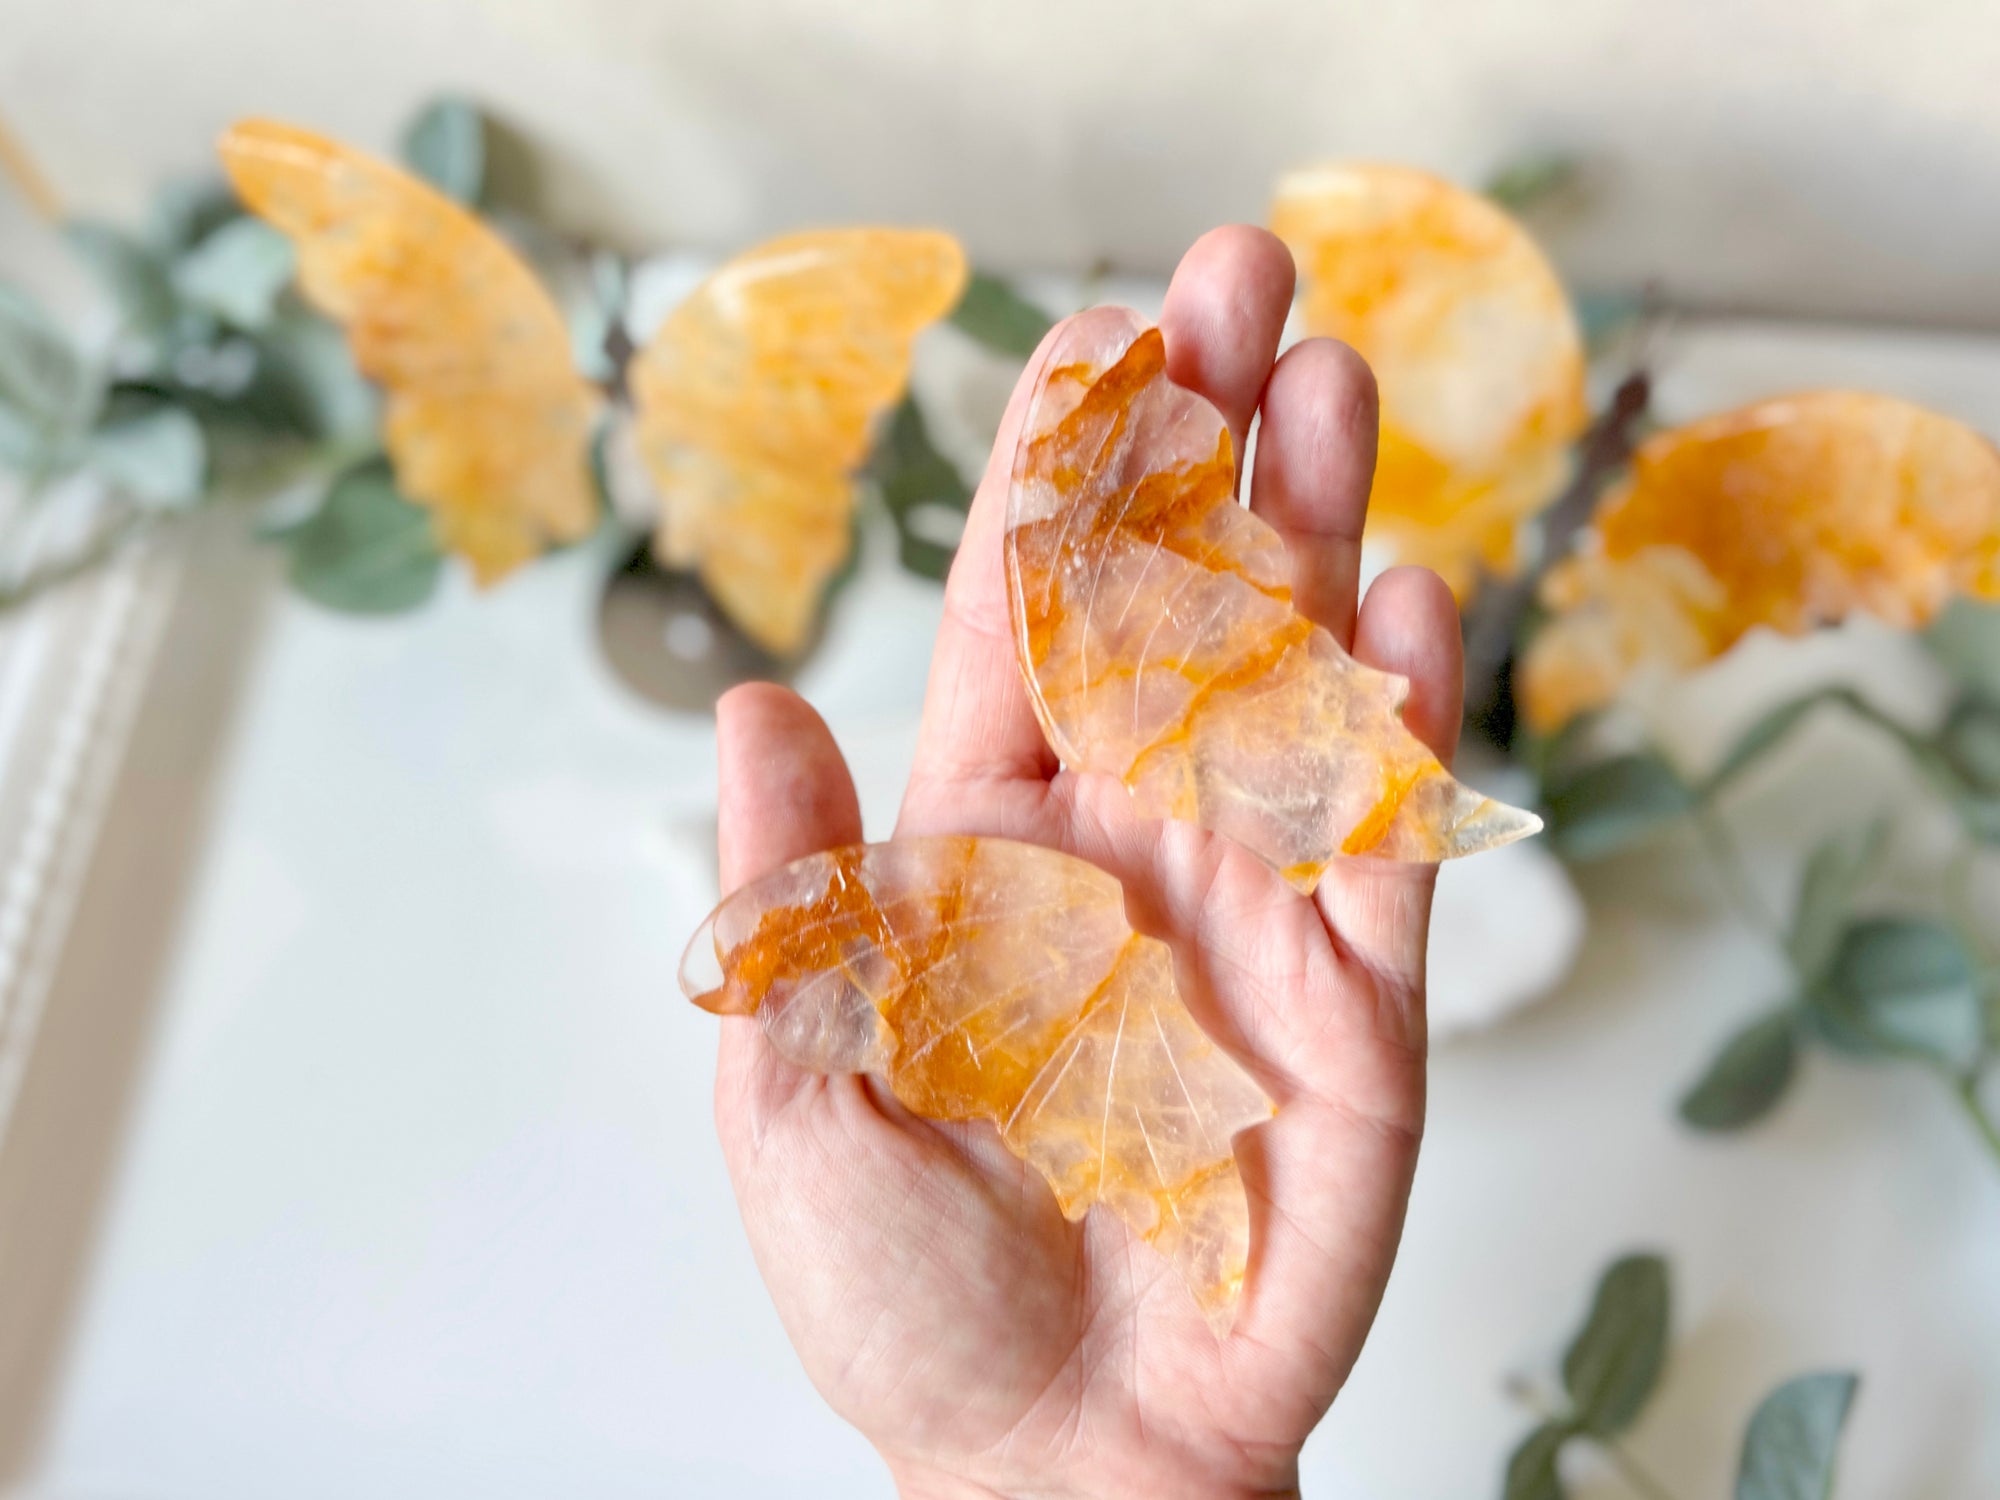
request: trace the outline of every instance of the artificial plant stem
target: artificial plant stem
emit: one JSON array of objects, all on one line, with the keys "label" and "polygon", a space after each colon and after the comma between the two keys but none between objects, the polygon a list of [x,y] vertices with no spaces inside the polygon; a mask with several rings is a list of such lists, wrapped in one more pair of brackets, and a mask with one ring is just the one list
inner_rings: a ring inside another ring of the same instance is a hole
[{"label": "artificial plant stem", "polygon": [[1632,457],[1651,398],[1650,375],[1641,369],[1628,375],[1576,445],[1577,463],[1569,484],[1543,515],[1538,563],[1511,579],[1487,578],[1468,609],[1464,620],[1466,713],[1469,722],[1490,716],[1501,700],[1501,678],[1531,607],[1542,572],[1568,554],[1578,534],[1590,520],[1601,492]]},{"label": "artificial plant stem", "polygon": [[1693,811],[1693,821],[1706,850],[1722,877],[1730,897],[1753,925],[1789,955],[1782,925],[1762,899],[1749,875],[1740,851],[1724,826],[1707,805],[1700,805]]},{"label": "artificial plant stem", "polygon": [[1616,1440],[1606,1438],[1599,1440],[1603,1450],[1620,1473],[1632,1487],[1648,1500],[1676,1500],[1671,1492],[1656,1478],[1633,1458]]},{"label": "artificial plant stem", "polygon": [[1965,1075],[1954,1082],[1954,1093],[1979,1134],[1996,1165],[2000,1165],[2000,1124],[1983,1106],[1980,1097],[1980,1075],[1976,1072]]},{"label": "artificial plant stem", "polygon": [[63,217],[61,203],[51,183],[7,125],[4,118],[0,118],[0,170],[12,179],[33,210],[49,224],[59,224]]}]

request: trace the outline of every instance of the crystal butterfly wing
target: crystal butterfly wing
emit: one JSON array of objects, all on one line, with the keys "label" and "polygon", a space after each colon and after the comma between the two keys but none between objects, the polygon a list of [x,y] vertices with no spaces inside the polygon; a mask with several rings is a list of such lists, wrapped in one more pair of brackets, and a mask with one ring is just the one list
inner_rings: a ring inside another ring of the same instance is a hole
[{"label": "crystal butterfly wing", "polygon": [[1429,861],[1466,854],[1522,838],[1541,826],[1535,816],[1484,797],[1457,782],[1400,719],[1408,682],[1353,661],[1328,632],[1292,608],[1285,546],[1271,528],[1236,502],[1232,437],[1215,407],[1167,379],[1163,336],[1127,309],[1099,308],[1066,324],[1037,379],[1015,458],[1004,545],[1019,660],[1044,731],[1067,766],[1120,777],[1146,816],[1190,820],[1233,838],[1308,891],[1337,854]]},{"label": "crystal butterfly wing", "polygon": [[1084,862],[1048,849],[991,838],[932,837],[845,848],[805,858],[730,895],[695,936],[681,979],[694,1002],[717,1013],[755,1015],[782,1056],[816,1072],[874,1072],[915,1113],[938,1120],[990,1120],[1010,1148],[1047,1178],[1065,1215],[1080,1220],[1093,1204],[1108,1208],[1175,1267],[1210,1318],[1226,1324],[1240,1295],[1248,1256],[1248,1209],[1230,1137],[1273,1113],[1261,1089],[1197,1027],[1178,996],[1170,950],[1130,929],[1117,880]]},{"label": "crystal butterfly wing", "polygon": [[1656,435],[1640,446],[1628,478],[1606,498],[1575,549],[1545,576],[1540,594],[1551,618],[1532,640],[1516,679],[1530,725],[1546,731],[1611,701],[1631,675],[1647,664],[1682,672],[1713,659],[1757,626],[1795,635],[1863,611],[1902,629],[1922,626],[1955,594],[2000,599],[2000,450],[1958,421],[1891,397],[1827,389],[1767,400]]},{"label": "crystal butterfly wing", "polygon": [[859,228],[808,232],[775,239],[729,261],[673,311],[632,364],[630,382],[638,412],[638,447],[662,504],[655,553],[668,566],[698,568],[706,588],[758,643],[781,656],[797,652],[807,639],[825,585],[849,555],[858,471],[866,458],[873,424],[905,391],[916,334],[954,307],[968,278],[964,254],[951,236],[929,231]]},{"label": "crystal butterfly wing", "polygon": [[408,173],[314,133],[270,121],[248,120],[231,127],[219,145],[224,166],[244,205],[287,235],[298,248],[300,285],[309,301],[345,327],[359,369],[386,390],[384,440],[402,492],[433,510],[440,544],[466,558],[480,583],[493,582],[552,545],[576,540],[592,529],[597,511],[587,455],[600,398],[575,370],[563,319],[528,265],[479,218]]}]

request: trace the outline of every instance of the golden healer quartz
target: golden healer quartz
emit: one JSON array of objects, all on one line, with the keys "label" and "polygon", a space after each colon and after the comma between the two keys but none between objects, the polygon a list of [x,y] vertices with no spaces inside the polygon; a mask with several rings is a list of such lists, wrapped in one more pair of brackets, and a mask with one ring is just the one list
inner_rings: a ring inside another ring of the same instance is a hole
[{"label": "golden healer quartz", "polygon": [[594,527],[598,511],[587,456],[600,396],[575,370],[567,331],[557,309],[525,262],[476,216],[413,175],[336,142],[289,125],[252,119],[233,126],[219,144],[223,164],[244,206],[284,233],[297,247],[301,290],[317,308],[345,326],[356,365],[387,392],[382,436],[404,494],[433,510],[440,545],[466,558],[478,582],[492,583],[554,543],[575,541]]},{"label": "golden healer quartz", "polygon": [[766,649],[785,656],[803,647],[827,582],[849,555],[858,471],[867,457],[874,421],[904,395],[915,336],[957,304],[968,276],[964,254],[952,236],[932,231],[854,227],[779,237],[729,261],[674,310],[634,361],[630,374],[641,454],[663,501],[654,551],[667,566],[698,568],[704,583],[729,615]]},{"label": "golden healer quartz", "polygon": [[1248,1209],[1230,1138],[1273,1114],[1265,1094],[1195,1024],[1177,995],[1171,951],[1130,929],[1118,881],[1087,863],[1051,850],[999,839],[960,836],[904,839],[813,854],[740,889],[722,902],[691,944],[680,982],[694,1003],[719,1014],[754,1016],[779,1054],[813,1072],[875,1074],[914,1113],[937,1120],[992,1122],[1009,1148],[1046,1178],[1067,1218],[1103,1204],[1174,1267],[1212,1322],[1226,1326],[1240,1297],[1248,1256]]},{"label": "golden healer quartz", "polygon": [[1532,640],[1516,679],[1528,723],[1544,732],[1609,702],[1642,664],[1680,672],[1710,661],[1755,626],[1795,635],[1861,610],[1902,629],[1925,625],[1955,593],[2000,600],[2000,454],[1988,440],[1950,418],[1886,396],[1838,390],[1801,393],[1718,414],[1648,439],[1572,554],[1549,570],[1540,593],[1551,617]]},{"label": "golden healer quartz", "polygon": [[1381,418],[1378,464],[1369,505],[1369,529],[1390,542],[1399,560],[1433,566],[1464,600],[1481,570],[1512,573],[1520,524],[1550,502],[1568,474],[1568,448],[1586,424],[1584,344],[1569,299],[1550,264],[1523,227],[1491,201],[1424,172],[1393,166],[1339,162],[1293,172],[1281,180],[1271,212],[1270,227],[1292,250],[1302,281],[1306,331],[1342,339],[1363,355],[1378,378]]},{"label": "golden healer quartz", "polygon": [[1068,323],[1037,379],[1015,457],[1005,537],[1007,577],[1020,662],[1045,733],[1067,766],[1121,778],[1145,816],[1195,821],[1240,843],[1308,891],[1337,854],[1430,862],[1494,847],[1535,832],[1539,819],[1463,787],[1400,719],[1408,682],[1355,662],[1329,633],[1292,608],[1289,560],[1280,536],[1236,501],[1232,436],[1213,405],[1168,380],[1162,334],[1125,308],[1099,308]]},{"label": "golden healer quartz", "polygon": [[[968,275],[958,242],[937,231],[860,227],[795,233],[761,244],[727,261],[668,316],[628,368],[636,443],[659,514],[653,550],[667,567],[695,569],[722,610],[767,652],[790,656],[806,646],[827,583],[846,559],[872,425],[905,391],[916,334],[956,305]],[[221,141],[221,158],[242,201],[298,245],[301,287],[312,304],[345,326],[358,367],[387,391],[384,442],[403,492],[433,510],[440,545],[466,558],[478,582],[493,582],[550,546],[583,537],[598,520],[589,449],[604,400],[576,371],[562,314],[533,271],[492,227],[409,172],[287,124],[251,120],[232,127]]]}]

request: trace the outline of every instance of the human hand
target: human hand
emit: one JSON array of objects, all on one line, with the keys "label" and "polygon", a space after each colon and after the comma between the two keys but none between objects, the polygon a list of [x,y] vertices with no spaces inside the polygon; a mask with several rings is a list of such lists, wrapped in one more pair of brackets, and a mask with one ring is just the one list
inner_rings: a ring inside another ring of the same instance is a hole
[{"label": "human hand", "polygon": [[[869,1078],[805,1074],[777,1057],[752,1017],[723,1018],[716,1092],[717,1125],[754,1254],[789,1334],[821,1394],[882,1451],[906,1500],[952,1497],[1230,1497],[1296,1495],[1298,1451],[1351,1370],[1380,1301],[1400,1234],[1424,1116],[1424,957],[1435,868],[1339,859],[1307,898],[1246,852],[1193,825],[1143,820],[1116,780],[1057,768],[1016,667],[1001,548],[1013,453],[1039,354],[1010,402],[947,586],[915,765],[897,833],[997,835],[1066,850],[1120,878],[1134,925],[1175,948],[1189,1010],[1277,1102],[1278,1116],[1235,1140],[1252,1220],[1249,1271],[1233,1331],[1218,1339],[1175,1273],[1107,1212],[1067,1223],[1039,1174],[1008,1152],[992,1127],[918,1120]],[[1214,402],[1230,423],[1239,455],[1253,412],[1263,413],[1249,503],[1284,536],[1293,558],[1295,603],[1367,663],[1411,679],[1406,723],[1448,763],[1458,724],[1462,669],[1456,608],[1441,580],[1423,569],[1392,569],[1356,608],[1360,537],[1375,456],[1374,380],[1352,349],[1315,338],[1273,361],[1295,281],[1290,254],[1262,229],[1213,230],[1182,259],[1161,314],[1171,378]],[[823,721],[795,694],[758,684],[737,689],[719,704],[721,882],[730,890],[791,860],[862,838],[854,784]]]}]

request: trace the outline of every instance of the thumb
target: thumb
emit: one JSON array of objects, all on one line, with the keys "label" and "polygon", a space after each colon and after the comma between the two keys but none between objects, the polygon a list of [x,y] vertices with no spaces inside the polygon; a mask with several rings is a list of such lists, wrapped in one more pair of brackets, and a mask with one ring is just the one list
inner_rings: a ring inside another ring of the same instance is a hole
[{"label": "thumb", "polygon": [[[734,689],[717,702],[719,777],[718,838],[721,882],[725,894],[806,855],[861,840],[862,826],[854,785],[843,758],[823,719],[801,698],[783,687],[755,682]],[[766,1122],[804,1083],[808,1075],[776,1055],[756,1018],[738,1016],[721,1019],[715,1106],[718,1130],[733,1164],[740,1148],[754,1149]]]}]

